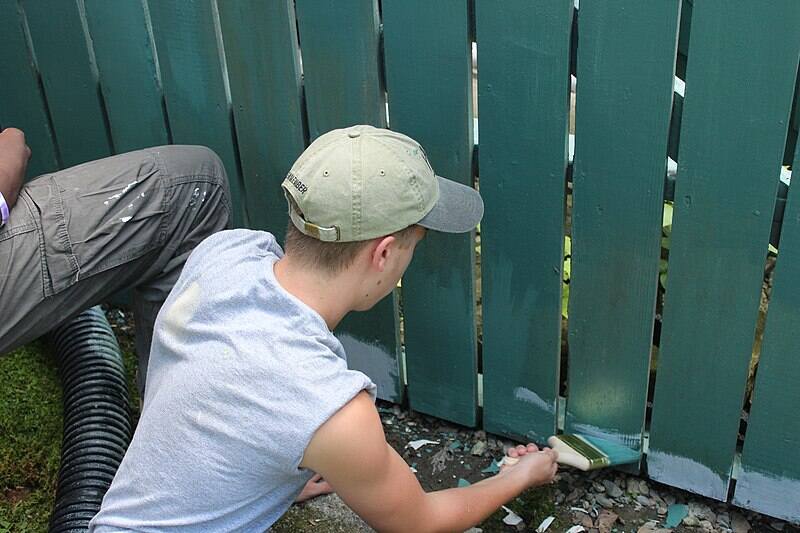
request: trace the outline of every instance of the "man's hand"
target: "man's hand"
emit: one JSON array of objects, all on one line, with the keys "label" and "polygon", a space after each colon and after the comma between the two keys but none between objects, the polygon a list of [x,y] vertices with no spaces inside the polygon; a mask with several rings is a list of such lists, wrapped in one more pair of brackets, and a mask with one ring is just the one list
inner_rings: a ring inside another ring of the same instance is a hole
[{"label": "man's hand", "polygon": [[299,503],[316,497],[322,495],[329,494],[334,491],[328,482],[322,479],[321,475],[316,474],[306,484],[299,495],[295,499],[295,503]]},{"label": "man's hand", "polygon": [[3,195],[10,209],[16,202],[18,194],[22,184],[31,152],[25,141],[24,133],[20,130],[15,128],[6,128],[0,134],[0,191]]},{"label": "man's hand", "polygon": [[532,446],[508,453],[520,457],[519,463],[503,470],[500,474],[467,487],[425,493],[407,464],[386,442],[378,412],[367,393],[361,392],[319,428],[306,449],[301,465],[321,474],[345,502],[370,525],[378,531],[413,531],[417,532],[440,531],[463,531],[480,522],[502,505],[529,487],[551,481],[556,470],[556,453],[550,450],[540,451]]}]

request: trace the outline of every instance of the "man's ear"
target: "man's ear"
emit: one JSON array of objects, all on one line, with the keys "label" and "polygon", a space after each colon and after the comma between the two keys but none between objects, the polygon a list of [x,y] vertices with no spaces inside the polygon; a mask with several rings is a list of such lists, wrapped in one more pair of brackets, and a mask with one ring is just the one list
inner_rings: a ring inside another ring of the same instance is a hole
[{"label": "man's ear", "polygon": [[385,237],[375,239],[375,243],[371,249],[371,254],[370,258],[372,267],[381,272],[383,272],[386,266],[389,257],[394,250],[395,237],[390,235]]}]

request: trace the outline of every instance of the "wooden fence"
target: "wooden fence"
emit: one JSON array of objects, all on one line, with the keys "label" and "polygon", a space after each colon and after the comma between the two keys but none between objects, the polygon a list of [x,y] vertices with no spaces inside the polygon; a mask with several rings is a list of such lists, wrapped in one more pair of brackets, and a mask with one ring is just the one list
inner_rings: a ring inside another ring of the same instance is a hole
[{"label": "wooden fence", "polygon": [[[348,317],[338,332],[354,365],[374,377],[384,398],[448,420],[504,435],[541,441],[560,428],[613,438],[643,452],[641,466],[655,480],[783,518],[800,520],[800,308],[800,206],[779,181],[782,163],[792,163],[799,111],[794,103],[800,45],[800,1],[583,0],[577,10],[572,0],[180,0],[0,0],[0,125],[24,128],[33,151],[31,176],[144,146],[172,143],[206,144],[220,155],[229,173],[236,207],[235,224],[283,233],[287,213],[278,184],[308,141],[331,129],[361,122],[394,128],[421,141],[438,173],[480,188],[487,207],[479,235],[432,235],[421,245],[400,289],[370,312]],[[575,75],[574,159],[570,157],[571,75]],[[473,71],[477,68],[477,102],[473,93]],[[664,211],[675,214],[665,229]],[[668,153],[678,165],[669,173]],[[568,287],[568,309],[561,308]]]}]

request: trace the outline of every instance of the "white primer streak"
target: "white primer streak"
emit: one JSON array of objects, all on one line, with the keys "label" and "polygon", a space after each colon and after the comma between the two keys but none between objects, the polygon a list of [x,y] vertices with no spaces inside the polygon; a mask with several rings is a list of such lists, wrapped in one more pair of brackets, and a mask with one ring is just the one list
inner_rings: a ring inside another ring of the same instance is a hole
[{"label": "white primer streak", "polygon": [[790,521],[800,525],[800,479],[783,478],[755,470],[748,470],[743,467],[737,480],[733,503],[740,506],[778,518]]},{"label": "white primer streak", "polygon": [[554,402],[547,402],[534,392],[524,387],[518,387],[514,389],[515,399],[529,403],[544,411],[553,414],[555,411]]},{"label": "white primer streak", "polygon": [[727,500],[728,479],[716,473],[708,467],[690,458],[678,456],[651,448],[647,456],[648,474],[654,480],[722,501]]}]

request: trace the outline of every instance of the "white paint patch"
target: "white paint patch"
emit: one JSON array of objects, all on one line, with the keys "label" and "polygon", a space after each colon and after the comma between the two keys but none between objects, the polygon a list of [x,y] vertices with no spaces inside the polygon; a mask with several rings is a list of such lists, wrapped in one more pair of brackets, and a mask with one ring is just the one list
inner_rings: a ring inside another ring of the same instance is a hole
[{"label": "white paint patch", "polygon": [[201,294],[201,287],[196,281],[186,288],[173,302],[165,315],[162,323],[169,335],[180,336],[188,322],[195,313]]},{"label": "white paint patch", "polygon": [[775,517],[791,521],[800,524],[800,479],[784,478],[755,470],[748,470],[743,468],[737,480],[733,503],[746,508]]},{"label": "white paint patch", "polygon": [[554,402],[547,402],[536,393],[524,387],[518,387],[514,389],[514,395],[516,399],[531,404],[544,411],[551,414],[555,412]]},{"label": "white paint patch", "polygon": [[105,203],[103,204],[108,205],[108,201],[115,200],[120,198],[132,187],[138,183],[138,180],[134,180],[134,181],[125,186],[121,192],[114,195],[110,196]]},{"label": "white paint patch", "polygon": [[651,478],[657,481],[716,499],[720,501],[725,501],[727,497],[728,479],[715,472],[708,467],[691,458],[678,456],[669,453],[651,449],[647,457],[648,473]]},{"label": "white paint patch", "polygon": [[398,400],[399,367],[398,358],[376,343],[368,343],[345,332],[337,332],[337,336],[342,344],[347,355],[348,367],[363,372],[376,384],[380,398],[390,400]]},{"label": "white paint patch", "polygon": [[126,216],[124,217],[119,218],[120,222],[125,223],[132,219],[132,216]]}]

